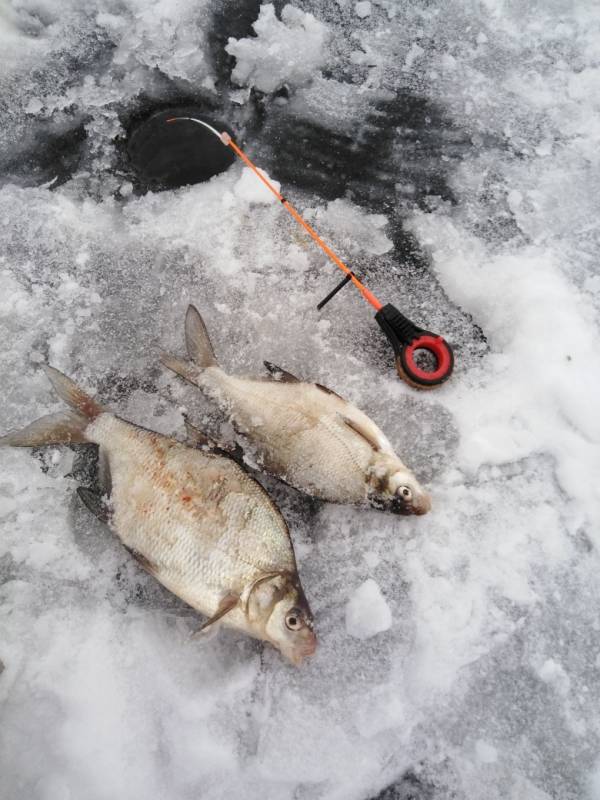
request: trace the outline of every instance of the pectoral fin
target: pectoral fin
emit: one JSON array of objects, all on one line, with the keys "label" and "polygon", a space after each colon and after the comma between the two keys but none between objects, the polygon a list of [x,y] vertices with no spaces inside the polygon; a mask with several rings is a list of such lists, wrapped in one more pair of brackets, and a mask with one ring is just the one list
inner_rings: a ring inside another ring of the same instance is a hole
[{"label": "pectoral fin", "polygon": [[233,609],[238,604],[240,599],[239,595],[232,593],[228,593],[221,601],[214,615],[202,624],[193,634],[195,636],[203,632],[218,621]]},{"label": "pectoral fin", "polygon": [[376,437],[360,423],[347,417],[341,417],[343,422],[366,442],[374,451],[378,451],[381,449]]},{"label": "pectoral fin", "polygon": [[110,519],[110,510],[104,501],[102,495],[88,488],[82,487],[78,487],[77,494],[88,509],[95,516],[102,522],[109,525]]}]

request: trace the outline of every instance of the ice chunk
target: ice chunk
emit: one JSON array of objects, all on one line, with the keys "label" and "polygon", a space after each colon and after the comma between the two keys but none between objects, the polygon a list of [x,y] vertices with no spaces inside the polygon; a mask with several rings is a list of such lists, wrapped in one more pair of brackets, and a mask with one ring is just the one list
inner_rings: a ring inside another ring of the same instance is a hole
[{"label": "ice chunk", "polygon": [[377,582],[372,579],[367,579],[351,596],[346,606],[346,630],[352,636],[359,639],[367,639],[390,628],[392,623],[392,614]]},{"label": "ice chunk", "polygon": [[362,19],[368,17],[371,13],[371,4],[369,0],[362,0],[359,2],[355,3],[355,12],[358,17]]},{"label": "ice chunk", "polygon": [[206,83],[209,69],[204,48],[204,30],[197,24],[198,12],[197,3],[170,3],[163,0],[152,0],[137,5],[131,18],[123,8],[118,14],[101,11],[96,15],[96,23],[114,43],[113,64],[133,68],[139,65],[160,70],[171,77]]},{"label": "ice chunk", "polygon": [[272,92],[285,83],[292,87],[307,84],[327,61],[327,51],[326,46],[329,34],[328,27],[313,16],[287,4],[281,12],[281,20],[277,19],[273,4],[261,5],[258,19],[253,26],[257,36],[238,40],[230,38],[225,49],[231,55],[235,56],[237,62],[232,74],[233,80],[240,85],[252,86],[264,92]]},{"label": "ice chunk", "polygon": [[480,762],[488,764],[495,763],[498,759],[497,749],[489,743],[479,738],[475,744],[475,750],[477,758]]},{"label": "ice chunk", "polygon": [[570,686],[570,681],[568,676],[561,664],[557,663],[553,658],[548,658],[541,666],[538,670],[538,674],[541,680],[554,687],[557,692],[563,696],[567,696]]},{"label": "ice chunk", "polygon": [[[251,169],[245,167],[240,178],[233,188],[233,192],[238,199],[251,203],[258,203],[266,205],[278,202],[276,197],[262,182]],[[259,168],[259,172],[279,191],[281,187],[280,183],[270,178],[267,172]]]}]

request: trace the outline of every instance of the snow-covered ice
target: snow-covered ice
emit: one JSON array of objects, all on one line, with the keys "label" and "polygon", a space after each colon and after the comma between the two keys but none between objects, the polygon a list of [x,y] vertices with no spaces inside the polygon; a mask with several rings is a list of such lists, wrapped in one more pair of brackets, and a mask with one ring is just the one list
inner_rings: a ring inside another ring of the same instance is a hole
[{"label": "snow-covered ice", "polygon": [[[590,0],[546,3],[468,0],[258,3],[247,0],[90,0],[0,0],[0,431],[17,427],[60,407],[39,367],[50,361],[132,420],[164,432],[181,433],[183,411],[214,432],[232,433],[208,403],[157,365],[162,349],[183,353],[183,317],[189,301],[201,308],[222,364],[233,372],[261,374],[263,358],[333,388],[367,410],[432,491],[433,511],[423,518],[401,518],[312,502],[274,481],[263,479],[289,521],[320,641],[315,658],[296,671],[271,650],[226,630],[207,643],[189,639],[197,621],[193,613],[137,567],[113,537],[78,503],[76,487],[93,481],[94,457],[83,448],[0,452],[0,800],[171,800],[253,798],[264,800],[595,800],[600,797],[600,455],[598,326],[600,301],[600,17]],[[340,278],[336,270],[240,162],[204,184],[141,195],[124,155],[126,133],[136,122],[169,105],[193,106],[230,125],[249,154],[375,291],[455,344],[456,372],[447,386],[419,395],[397,379],[387,346],[360,296],[348,287],[319,315],[314,308]]]}]

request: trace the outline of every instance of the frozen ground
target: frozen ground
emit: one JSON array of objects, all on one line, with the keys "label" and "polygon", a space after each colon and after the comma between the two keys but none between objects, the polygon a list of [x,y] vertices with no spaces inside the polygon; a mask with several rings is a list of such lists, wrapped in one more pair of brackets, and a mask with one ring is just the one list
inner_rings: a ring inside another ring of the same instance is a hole
[{"label": "frozen ground", "polygon": [[[203,310],[222,362],[233,370],[259,372],[263,358],[333,387],[369,412],[432,490],[435,510],[420,520],[313,504],[284,487],[268,482],[289,520],[321,641],[317,655],[297,672],[273,651],[229,632],[203,644],[189,639],[195,615],[138,569],[116,540],[77,503],[75,487],[92,479],[93,459],[82,451],[0,452],[0,797],[4,800],[229,800],[240,797],[268,800],[589,800],[600,797],[599,373],[600,17],[592,0],[305,1],[260,10],[257,2],[177,0],[0,1],[0,240],[1,430],[15,427],[58,407],[38,367],[45,360],[64,370],[133,420],[166,432],[180,431],[183,407],[210,426],[219,423],[209,407],[156,366],[160,348],[182,349],[182,315],[191,300]],[[318,317],[315,306],[339,277],[276,205],[259,202],[237,164],[207,184],[141,195],[124,157],[123,139],[135,120],[170,104],[195,104],[230,122],[247,149],[381,294],[454,342],[458,369],[446,388],[420,395],[399,382],[369,310],[349,288]]]}]

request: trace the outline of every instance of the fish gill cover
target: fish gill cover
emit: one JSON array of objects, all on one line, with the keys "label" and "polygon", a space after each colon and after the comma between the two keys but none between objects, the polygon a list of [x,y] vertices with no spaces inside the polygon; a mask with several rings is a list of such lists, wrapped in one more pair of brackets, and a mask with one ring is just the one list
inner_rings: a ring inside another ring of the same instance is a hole
[{"label": "fish gill cover", "polygon": [[[122,415],[165,433],[180,432],[182,409],[209,429],[224,431],[212,408],[157,365],[160,351],[182,349],[182,319],[189,301],[201,307],[223,364],[232,372],[260,373],[263,358],[333,388],[367,410],[432,490],[434,509],[425,518],[400,518],[313,502],[264,479],[289,521],[321,643],[315,657],[297,672],[260,644],[230,632],[203,644],[189,638],[196,616],[137,567],[114,537],[78,505],[75,486],[93,482],[94,458],[78,450],[0,451],[0,797],[15,800],[179,798],[343,799],[576,800],[600,798],[599,491],[598,339],[600,22],[590,2],[325,1],[269,5],[247,2],[2,0],[0,7],[0,240],[1,430],[16,428],[54,409],[40,364],[49,362],[90,387]],[[315,307],[339,276],[277,205],[252,192],[239,162],[210,180],[172,190],[143,192],[127,154],[128,137],[141,120],[170,107],[193,107],[228,123],[254,159],[351,265],[368,275],[368,284],[454,343],[457,367],[452,380],[434,395],[417,395],[395,378],[391,356],[360,297],[346,288],[318,317]]]}]

